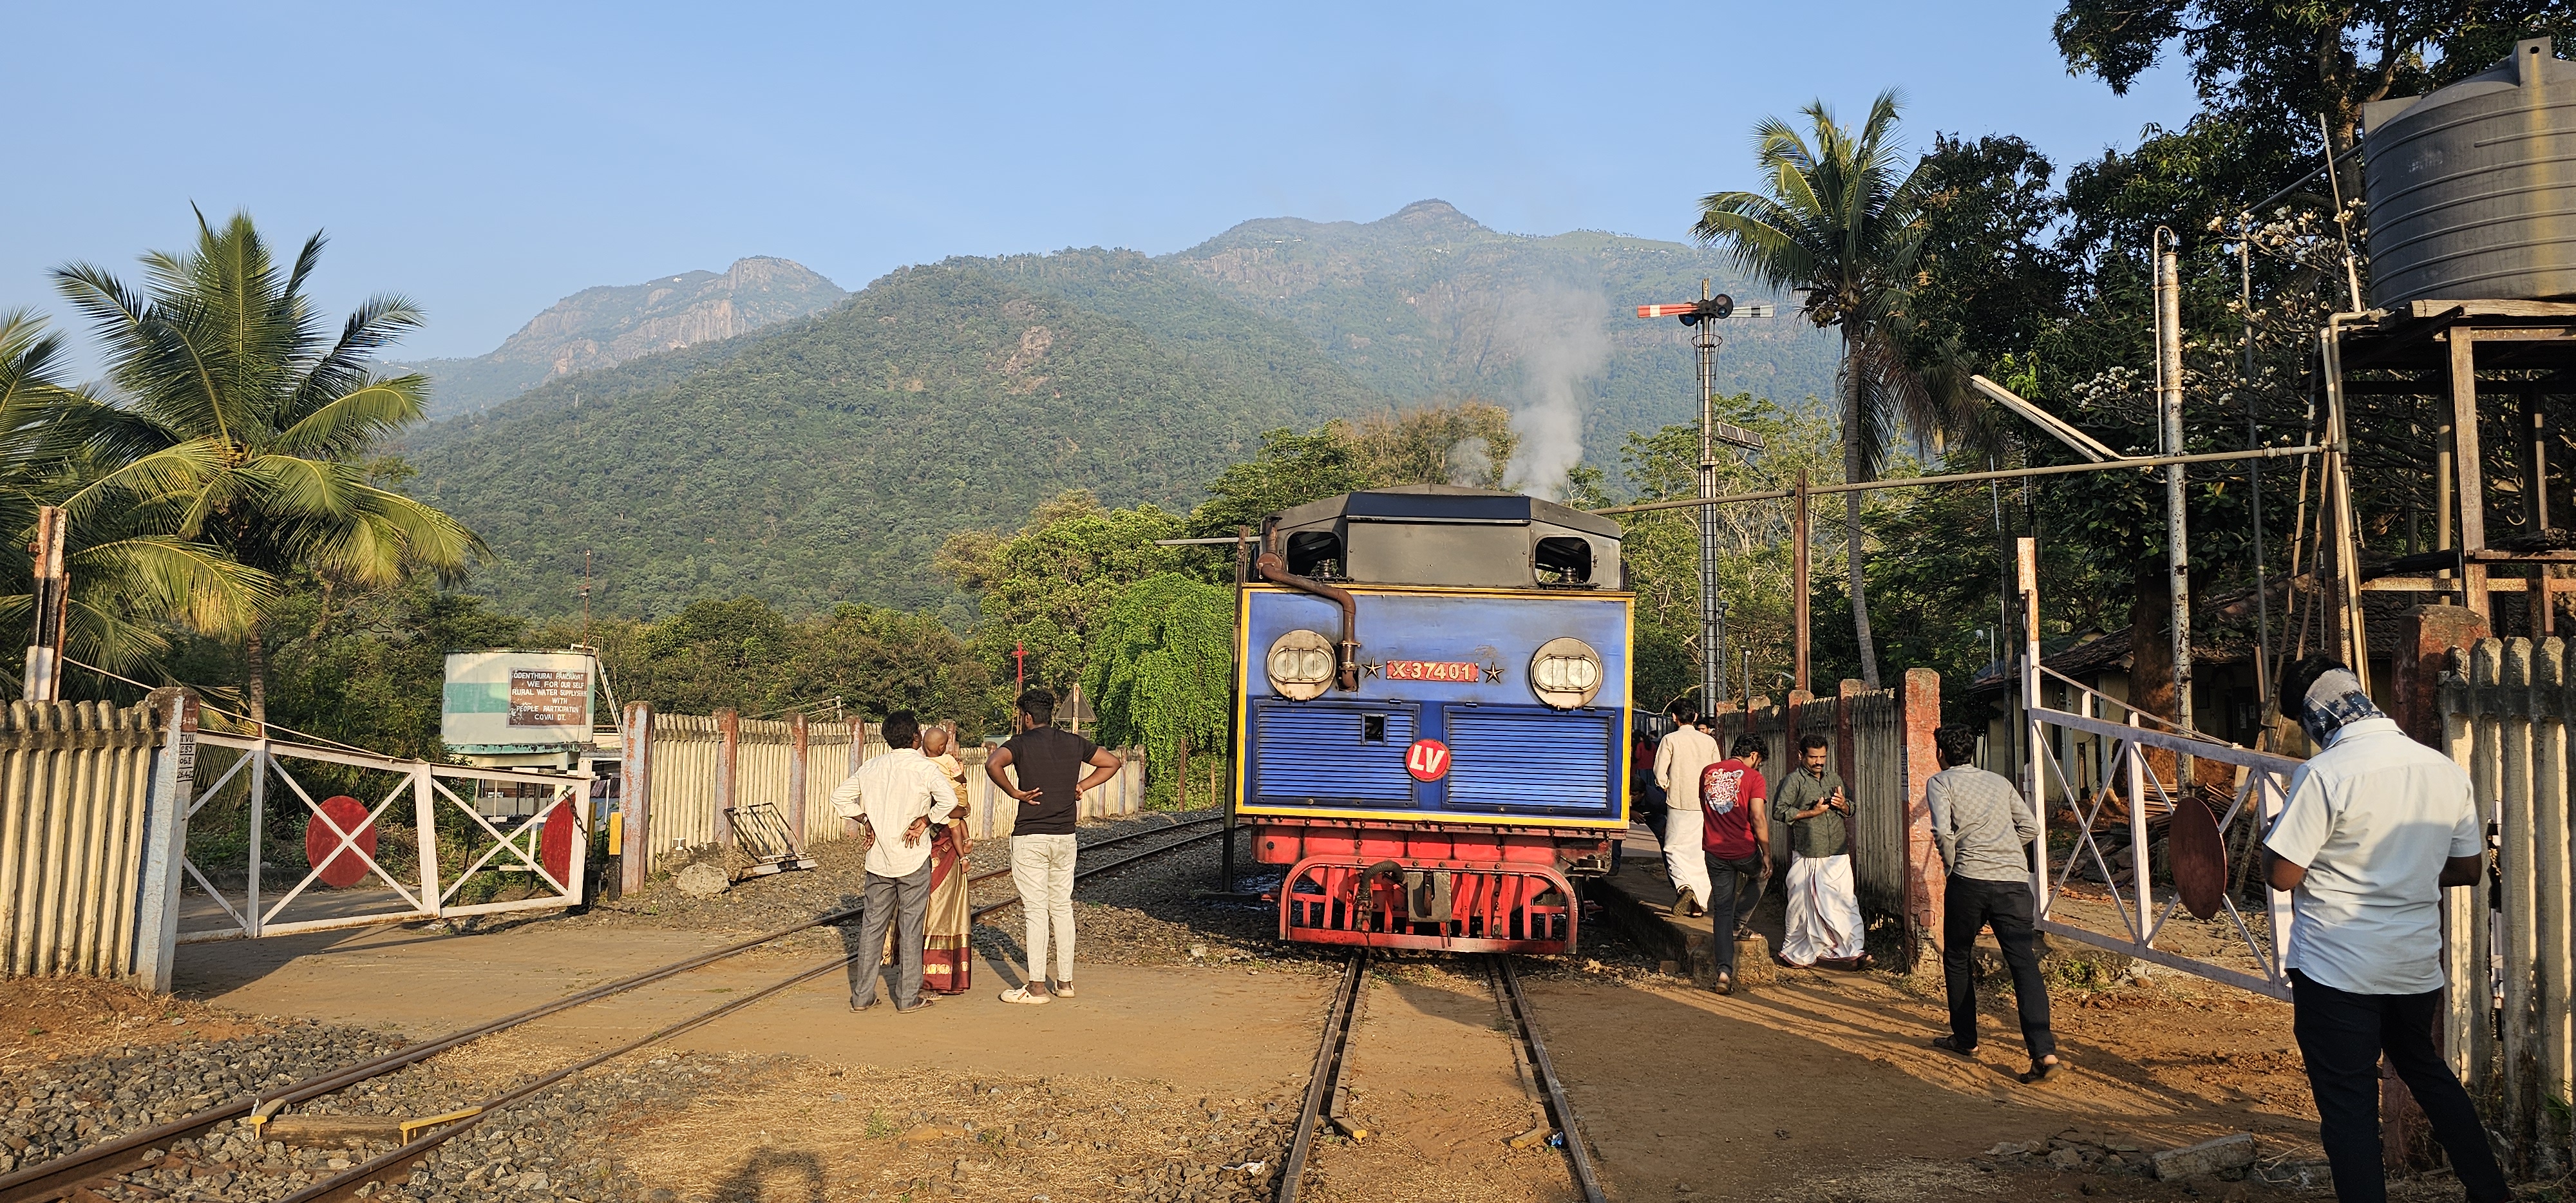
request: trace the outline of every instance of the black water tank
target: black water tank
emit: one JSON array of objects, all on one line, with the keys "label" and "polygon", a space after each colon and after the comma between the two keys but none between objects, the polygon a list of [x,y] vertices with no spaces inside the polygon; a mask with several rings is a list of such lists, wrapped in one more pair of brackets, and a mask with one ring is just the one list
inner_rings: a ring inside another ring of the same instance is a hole
[{"label": "black water tank", "polygon": [[2554,58],[2549,38],[2518,42],[2511,56],[2489,70],[2424,96],[2369,103],[2363,113],[2372,305],[2385,308],[2418,299],[2530,299],[2576,297],[2576,64]]}]

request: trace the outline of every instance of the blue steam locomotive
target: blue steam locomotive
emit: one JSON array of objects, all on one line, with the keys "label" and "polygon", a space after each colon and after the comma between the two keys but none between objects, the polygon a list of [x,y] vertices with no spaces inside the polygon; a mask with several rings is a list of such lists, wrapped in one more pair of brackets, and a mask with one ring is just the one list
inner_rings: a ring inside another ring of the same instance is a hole
[{"label": "blue steam locomotive", "polygon": [[1607,870],[1613,843],[1627,826],[1633,607],[1620,557],[1620,528],[1611,520],[1526,495],[1450,486],[1412,486],[1349,493],[1279,512],[1265,521],[1237,622],[1236,798],[1258,861],[1286,868],[1278,894],[1281,937],[1306,942],[1464,951],[1561,953],[1574,950],[1580,911],[1570,878]]}]

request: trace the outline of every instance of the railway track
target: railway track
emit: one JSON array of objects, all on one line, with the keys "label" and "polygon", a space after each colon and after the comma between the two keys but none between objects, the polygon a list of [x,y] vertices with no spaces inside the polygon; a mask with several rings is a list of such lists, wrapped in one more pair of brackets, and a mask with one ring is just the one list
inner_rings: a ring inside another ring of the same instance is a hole
[{"label": "railway track", "polygon": [[[1357,1139],[1367,1134],[1340,1110],[1346,1095],[1342,1078],[1366,983],[1369,955],[1364,950],[1352,954],[1337,985],[1320,1040],[1297,1130],[1280,1172],[1277,1203],[1297,1203],[1314,1142],[1327,1125]],[[1512,957],[1487,953],[1483,957],[1498,1006],[1508,1024],[1524,1080],[1546,1111],[1546,1124],[1523,1137],[1540,1137],[1552,1125],[1584,1203],[1606,1203],[1606,1198],[1577,1121],[1520,984]]]},{"label": "railway track", "polygon": [[[268,1118],[289,1107],[389,1074],[485,1037],[700,968],[806,930],[857,918],[860,908],[847,908],[611,982],[352,1065],[304,1079],[271,1093],[235,1099],[168,1123],[106,1141],[42,1165],[0,1176],[0,1203],[29,1203],[61,1197],[80,1185],[150,1165],[146,1155],[174,1142],[200,1136],[226,1122]],[[281,1199],[278,1203],[308,1203],[355,1198],[359,1189],[413,1163],[490,1117],[585,1070],[725,1017],[800,984],[845,968],[858,954],[852,953],[808,968],[735,999],[589,1057],[439,1119],[445,1121],[387,1153]],[[1175,833],[1198,832],[1183,839],[1078,868],[1077,881],[1228,834],[1225,829],[1202,830],[1225,821],[1219,816],[1182,822],[1082,845],[1083,853]],[[1019,904],[1014,897],[975,908],[976,919]],[[970,884],[1008,875],[1006,870],[970,878]]]}]

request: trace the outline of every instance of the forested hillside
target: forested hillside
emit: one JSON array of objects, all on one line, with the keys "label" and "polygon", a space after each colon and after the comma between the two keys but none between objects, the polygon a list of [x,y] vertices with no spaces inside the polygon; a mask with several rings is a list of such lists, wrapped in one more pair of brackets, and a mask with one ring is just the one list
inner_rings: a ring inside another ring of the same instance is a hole
[{"label": "forested hillside", "polygon": [[[568,379],[469,423],[444,423],[406,449],[420,473],[412,488],[484,534],[501,558],[476,578],[503,609],[546,616],[574,610],[583,550],[596,552],[598,610],[637,616],[669,613],[697,597],[758,596],[793,611],[844,601],[934,607],[952,595],[931,569],[933,550],[959,529],[1016,529],[1037,503],[1069,488],[1091,488],[1107,503],[1189,505],[1200,483],[1253,453],[1262,429],[1313,424],[1386,404],[1311,352],[1283,378],[1243,356],[1192,354],[1129,323],[961,264],[899,270],[835,310],[765,333]],[[1295,356],[1295,336],[1271,333],[1280,355]]]},{"label": "forested hillside", "polygon": [[[1585,459],[1597,466],[1614,464],[1624,434],[1696,418],[1689,333],[1677,321],[1635,319],[1637,304],[1697,298],[1702,278],[1737,298],[1788,301],[1738,281],[1717,252],[1691,245],[1583,231],[1538,238],[1496,232],[1437,200],[1417,202],[1379,221],[1322,223],[1290,218],[1253,220],[1161,261],[1256,309],[1291,323],[1361,381],[1388,395],[1409,398],[1451,393],[1477,394],[1517,409],[1548,403],[1552,386],[1563,387],[1580,414]],[[1788,404],[1831,393],[1836,349],[1784,303],[1781,317],[1727,321],[1716,376],[1720,393],[1749,392]]]},{"label": "forested hillside", "polygon": [[[1185,252],[1158,257],[1098,248],[999,258],[961,258],[890,274],[837,309],[553,378],[491,408],[443,420],[409,436],[418,492],[468,521],[499,555],[476,579],[505,609],[548,616],[575,609],[582,550],[596,552],[597,609],[630,617],[669,612],[695,598],[757,596],[792,612],[848,601],[914,607],[955,597],[930,568],[931,551],[951,532],[1015,529],[1036,504],[1067,488],[1092,488],[1106,504],[1190,506],[1202,481],[1251,454],[1259,433],[1439,398],[1483,397],[1518,415],[1509,483],[1551,492],[1577,458],[1613,466],[1626,435],[1693,417],[1691,353],[1679,324],[1630,317],[1639,300],[1695,297],[1703,274],[1730,288],[1713,255],[1694,247],[1583,232],[1536,239],[1496,233],[1433,200],[1372,223],[1250,222]],[[1795,400],[1831,389],[1832,345],[1795,317],[1729,322],[1719,378],[1726,389]],[[592,289],[584,313],[674,302],[652,291]],[[588,327],[561,315],[528,328]],[[662,281],[707,291],[718,278]]]}]

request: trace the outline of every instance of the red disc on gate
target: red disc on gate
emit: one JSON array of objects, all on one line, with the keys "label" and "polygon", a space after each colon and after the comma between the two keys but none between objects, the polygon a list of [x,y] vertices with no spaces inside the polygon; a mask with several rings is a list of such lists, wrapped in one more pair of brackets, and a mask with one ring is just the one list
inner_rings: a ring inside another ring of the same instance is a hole
[{"label": "red disc on gate", "polygon": [[1451,751],[1442,741],[1426,738],[1415,741],[1408,750],[1405,763],[1409,774],[1417,780],[1427,782],[1439,780],[1448,772],[1451,764]]},{"label": "red disc on gate", "polygon": [[[355,884],[367,875],[370,860],[377,849],[377,834],[366,807],[354,798],[343,795],[325,799],[308,822],[305,841],[308,863],[320,865],[319,881],[332,888],[344,888]],[[347,848],[341,848],[342,836],[355,833]]]},{"label": "red disc on gate", "polygon": [[569,887],[568,875],[571,850],[577,827],[573,811],[568,802],[559,802],[546,813],[539,839],[538,858],[546,874],[556,882]]}]

